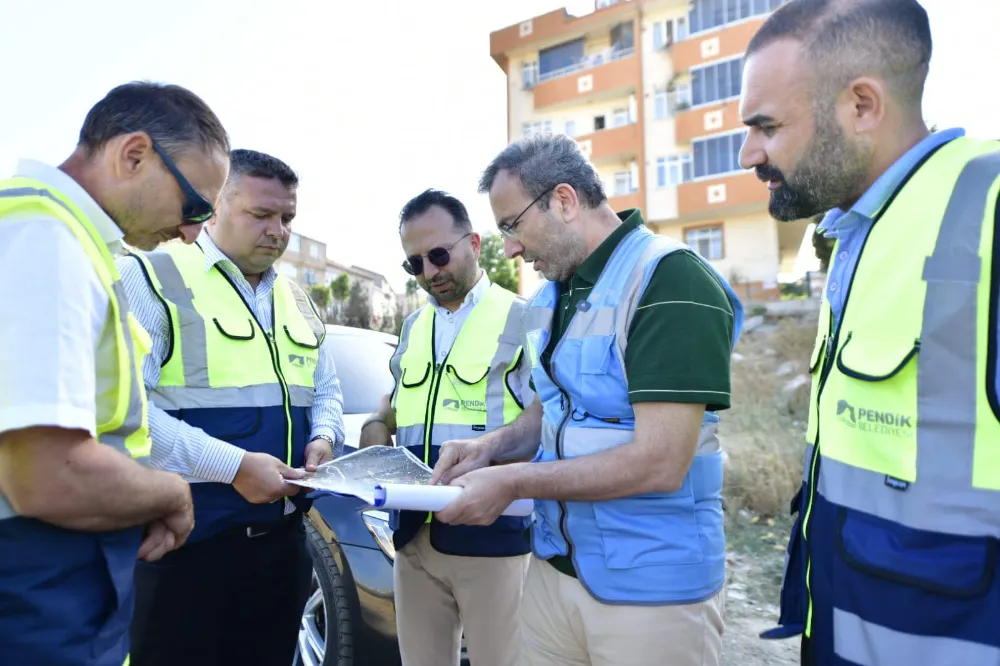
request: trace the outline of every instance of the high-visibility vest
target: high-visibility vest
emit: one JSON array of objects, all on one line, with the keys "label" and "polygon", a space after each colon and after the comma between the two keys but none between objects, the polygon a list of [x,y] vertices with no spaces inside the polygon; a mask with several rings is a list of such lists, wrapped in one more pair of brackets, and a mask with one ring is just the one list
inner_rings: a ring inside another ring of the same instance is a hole
[{"label": "high-visibility vest", "polygon": [[[132,612],[132,577],[144,528],[140,527],[105,533],[72,531],[18,515],[0,494],[0,610],[0,662],[15,664],[93,664],[97,666],[119,666],[127,658],[129,626]],[[149,456],[150,444],[146,415],[147,403],[141,377],[142,362],[150,347],[149,337],[130,312],[112,255],[88,216],[64,194],[39,181],[26,178],[14,178],[0,182],[0,222],[28,216],[61,220],[80,242],[109,298],[109,320],[115,336],[115,385],[97,403],[96,440],[144,463]],[[25,322],[23,326],[46,326],[45,322]]]},{"label": "high-visibility vest", "polygon": [[[451,439],[472,439],[512,422],[524,410],[519,398],[510,388],[508,376],[518,368],[522,355],[520,318],[525,303],[524,299],[492,283],[481,300],[473,307],[445,359],[438,364],[434,346],[434,308],[428,303],[409,316],[402,326],[397,349],[389,363],[396,383],[391,402],[395,412],[397,445],[408,449],[431,467],[436,464],[441,444]],[[486,556],[525,554],[529,549],[526,533],[529,521],[525,518],[502,516],[491,526],[456,526],[439,523],[429,514],[411,511],[393,511],[391,517],[395,547],[402,548],[426,521],[430,523],[432,545],[439,551],[457,555]]]},{"label": "high-visibility vest", "polygon": [[[171,349],[161,369],[159,383],[151,393],[155,406],[216,438],[250,451],[268,453],[296,468],[304,465],[304,449],[310,437],[310,410],[315,398],[314,375],[326,329],[309,298],[299,286],[279,274],[273,285],[273,330],[265,330],[218,264],[207,269],[204,252],[198,244],[167,243],[158,251],[135,254],[150,285],[164,302],[170,321]],[[250,504],[229,484],[192,481],[196,526],[188,541],[197,542],[228,527],[277,521],[283,516],[283,503]],[[299,496],[292,500],[303,509],[308,501]]]},{"label": "high-visibility vest", "polygon": [[783,587],[780,627],[767,636],[782,637],[803,632],[810,637],[819,664],[837,663],[931,665],[1000,663],[1000,593],[997,549],[1000,530],[1000,402],[997,391],[997,290],[1000,284],[994,231],[1000,185],[1000,143],[958,138],[943,145],[906,179],[875,219],[847,293],[839,327],[832,331],[829,301],[824,298],[810,369],[813,375],[803,486]]},{"label": "high-visibility vest", "polygon": [[[694,459],[680,489],[671,493],[657,492],[597,502],[563,502],[536,500],[531,544],[537,557],[570,556],[582,584],[594,598],[605,603],[642,605],[692,603],[711,597],[722,587],[725,576],[725,546],[722,505],[723,459],[716,432],[720,417],[714,412],[705,413]],[[581,457],[628,444],[634,438],[635,416],[628,394],[625,358],[632,318],[657,265],[666,255],[691,248],[639,226],[622,240],[582,307],[578,308],[552,354],[549,373],[540,362],[541,354],[548,347],[559,296],[557,283],[547,283],[538,290],[525,315],[526,337],[534,384],[543,407],[542,445],[535,462]],[[733,346],[741,333],[743,306],[725,279],[702,259],[727,294],[734,313]]]}]

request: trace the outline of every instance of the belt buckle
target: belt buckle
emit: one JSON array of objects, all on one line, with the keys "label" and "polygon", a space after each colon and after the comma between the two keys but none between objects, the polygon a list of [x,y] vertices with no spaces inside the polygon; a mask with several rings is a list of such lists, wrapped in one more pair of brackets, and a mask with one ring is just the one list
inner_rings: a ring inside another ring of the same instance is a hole
[{"label": "belt buckle", "polygon": [[256,538],[267,535],[270,530],[268,529],[263,529],[257,530],[251,526],[246,527],[246,536],[251,539]]}]

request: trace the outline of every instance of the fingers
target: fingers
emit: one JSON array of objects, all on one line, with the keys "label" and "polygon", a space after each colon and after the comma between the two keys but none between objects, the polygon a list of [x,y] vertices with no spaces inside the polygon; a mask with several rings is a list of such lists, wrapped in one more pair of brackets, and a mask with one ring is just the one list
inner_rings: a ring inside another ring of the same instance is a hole
[{"label": "fingers", "polygon": [[276,460],[276,468],[280,475],[285,479],[299,479],[304,478],[306,474],[305,471],[293,469],[284,463]]},{"label": "fingers", "polygon": [[306,471],[313,472],[321,465],[332,460],[332,452],[328,443],[324,440],[317,440],[312,445],[307,447],[305,467]]},{"label": "fingers", "polygon": [[147,534],[140,547],[138,554],[138,558],[149,562],[155,561],[161,558],[167,553],[179,546],[173,532],[160,522],[154,522],[147,529]]},{"label": "fingers", "polygon": [[439,458],[432,471],[432,475],[429,484],[434,485],[443,481],[446,485],[453,475],[449,475],[449,470],[454,466],[457,461],[457,455],[452,448],[442,448]]},{"label": "fingers", "polygon": [[446,485],[464,485],[460,477],[480,467],[476,462],[470,459],[465,459],[442,471],[441,478],[441,482]]}]

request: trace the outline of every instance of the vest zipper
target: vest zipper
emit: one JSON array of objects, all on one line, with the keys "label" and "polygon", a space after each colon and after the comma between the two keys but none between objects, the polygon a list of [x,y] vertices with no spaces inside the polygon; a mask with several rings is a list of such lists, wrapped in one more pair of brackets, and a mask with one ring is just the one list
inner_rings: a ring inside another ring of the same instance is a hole
[{"label": "vest zipper", "polygon": [[[556,378],[555,363],[550,357],[550,379],[560,392],[561,396],[561,404],[565,404],[565,410],[556,432],[556,453],[558,459],[564,460],[563,443],[563,435],[565,427],[573,411],[571,399]],[[568,514],[565,502],[559,500],[557,504],[560,509],[559,529],[567,545],[567,552],[566,557],[572,562],[574,546],[567,529]],[[551,356],[554,357],[556,349]],[[561,339],[557,346],[561,344]]]},{"label": "vest zipper", "polygon": [[[266,339],[273,369],[282,392],[284,409],[286,418],[286,464],[292,467],[292,451],[291,438],[292,428],[290,410],[290,396],[285,379],[281,373],[276,343],[272,334],[263,327],[253,310],[228,275],[216,265],[214,268],[229,282],[231,286]],[[272,287],[271,301],[272,323],[273,328],[275,321],[274,296]]]},{"label": "vest zipper", "polygon": [[[437,399],[443,375],[443,370],[450,355],[451,349],[447,353],[441,363],[437,363],[435,339],[436,327],[436,315],[432,320],[431,343],[431,356],[433,365],[432,384],[428,393],[428,399],[425,411],[424,461],[430,467],[430,451],[433,439],[433,428]],[[433,514],[429,511],[424,522],[432,522]]]}]

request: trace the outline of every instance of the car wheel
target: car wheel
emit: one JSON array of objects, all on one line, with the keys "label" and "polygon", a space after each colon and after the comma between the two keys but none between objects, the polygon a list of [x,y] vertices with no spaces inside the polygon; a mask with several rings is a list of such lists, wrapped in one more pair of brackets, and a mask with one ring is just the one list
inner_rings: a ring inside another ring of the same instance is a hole
[{"label": "car wheel", "polygon": [[353,628],[348,591],[336,561],[321,533],[306,518],[305,522],[307,547],[313,561],[313,572],[310,594],[302,616],[294,665],[299,666],[353,666]]}]

